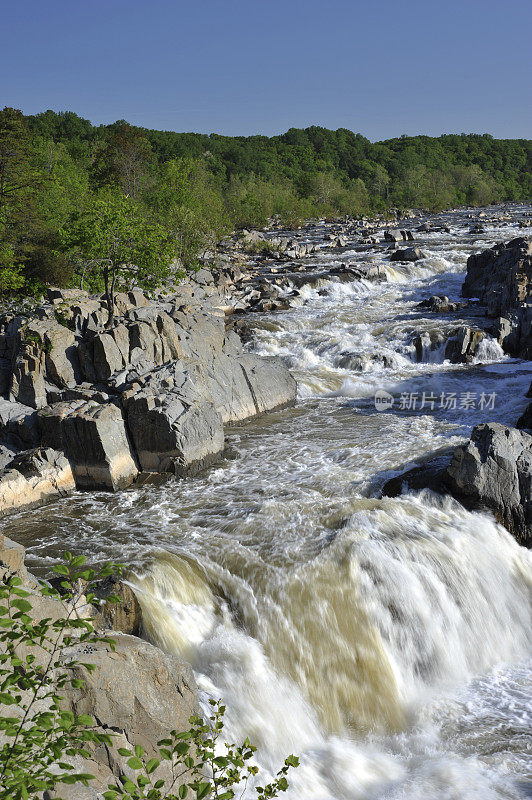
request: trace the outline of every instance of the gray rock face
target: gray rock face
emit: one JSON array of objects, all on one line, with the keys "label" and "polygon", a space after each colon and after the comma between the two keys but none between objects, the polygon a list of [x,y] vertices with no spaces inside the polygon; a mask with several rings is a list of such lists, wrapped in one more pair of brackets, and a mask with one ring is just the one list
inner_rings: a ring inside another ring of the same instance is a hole
[{"label": "gray rock face", "polygon": [[[64,452],[72,467],[77,489],[120,489],[130,485],[140,469],[186,475],[210,463],[222,452],[224,444],[223,425],[289,405],[295,401],[296,385],[283,361],[244,353],[239,335],[225,327],[224,298],[216,292],[211,274],[204,270],[173,293],[160,294],[156,300],[148,300],[140,290],[117,293],[115,321],[110,329],[103,329],[108,315],[103,301],[84,292],[50,289],[47,302],[37,309],[34,321],[0,314],[0,359],[9,379],[3,379],[10,401],[0,398],[0,464],[10,460],[11,449],[41,446]],[[265,280],[258,298],[270,296],[282,304],[281,289]]]},{"label": "gray rock face", "polygon": [[466,297],[477,297],[486,305],[488,315],[499,319],[497,324],[499,344],[510,354],[527,358],[532,358],[532,305],[531,301],[532,263],[532,242],[523,238],[518,238],[505,243],[500,243],[489,249],[468,258],[466,278],[461,293]]},{"label": "gray rock face", "polygon": [[[134,592],[130,586],[115,576],[110,576],[97,584],[94,592],[101,603],[98,614],[94,621],[95,628],[106,628],[135,636],[140,636],[142,624],[142,610]],[[119,603],[111,602],[107,599],[111,596],[119,598]]]},{"label": "gray rock face", "polygon": [[120,408],[114,404],[98,405],[86,403],[62,418],[60,423],[63,446],[67,457],[72,464],[76,485],[79,489],[109,489],[114,491],[128,487],[137,476],[138,471],[126,432],[124,420]]},{"label": "gray rock face", "polygon": [[71,467],[64,455],[49,448],[40,448],[33,450],[25,451],[15,456],[6,467],[4,472],[0,476],[0,516],[18,511],[22,508],[35,506],[62,497],[74,491],[75,485]]},{"label": "gray rock face", "polygon": [[[94,717],[103,731],[122,733],[132,745],[139,744],[151,755],[155,754],[157,741],[167,736],[171,730],[188,730],[190,716],[199,712],[196,685],[191,667],[174,656],[166,654],[149,643],[128,635],[115,635],[116,647],[114,653],[106,643],[90,647],[89,652],[82,646],[72,648],[71,655],[83,662],[93,664],[95,669],[90,673],[80,667],[78,677],[85,679],[86,688],[82,690],[68,690],[66,704],[76,715],[88,714]],[[101,753],[102,758],[107,759],[107,753]]]},{"label": "gray rock face", "polygon": [[532,430],[532,403],[530,403],[524,412],[518,420],[515,426],[519,429],[525,429]]},{"label": "gray rock face", "polygon": [[177,366],[150,375],[142,388],[130,390],[124,393],[123,398],[129,428],[141,468],[146,471],[170,472],[181,476],[195,472],[213,461],[223,451],[224,437],[222,420],[212,401],[201,394],[189,376]]},{"label": "gray rock face", "polygon": [[456,450],[445,475],[446,482],[452,493],[471,507],[490,509],[499,521],[512,533],[519,542],[527,546],[532,546],[532,436],[525,432],[496,423],[488,423],[475,427],[468,443]]}]

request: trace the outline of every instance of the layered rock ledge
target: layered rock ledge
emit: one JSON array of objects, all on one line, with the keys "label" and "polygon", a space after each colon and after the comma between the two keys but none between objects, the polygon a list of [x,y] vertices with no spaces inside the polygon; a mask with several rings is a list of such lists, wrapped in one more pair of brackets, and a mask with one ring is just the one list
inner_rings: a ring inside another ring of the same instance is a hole
[{"label": "layered rock ledge", "polygon": [[81,291],[49,289],[47,299],[28,317],[5,313],[0,316],[0,452],[0,515],[78,490],[104,489],[114,491],[128,487],[142,471],[166,472],[184,476],[216,460],[224,449],[224,425],[288,406],[296,400],[296,384],[283,360],[245,353],[239,335],[226,325],[223,296],[214,288],[188,282],[173,293],[162,293],[151,301],[139,290],[116,294],[114,322],[108,327],[106,301]]}]

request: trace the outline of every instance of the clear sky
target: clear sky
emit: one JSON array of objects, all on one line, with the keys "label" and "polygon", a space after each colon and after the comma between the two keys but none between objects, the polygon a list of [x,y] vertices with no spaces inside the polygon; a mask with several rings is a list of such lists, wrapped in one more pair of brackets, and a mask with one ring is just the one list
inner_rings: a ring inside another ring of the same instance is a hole
[{"label": "clear sky", "polygon": [[408,134],[438,135],[447,132],[487,132],[498,137],[532,137],[532,0],[327,0],[87,0],[0,0],[0,108],[7,104],[32,114],[47,109],[72,110],[95,123],[109,123],[119,118],[147,127],[181,131],[217,132],[230,135],[273,134],[313,124],[355,130],[373,140]]}]

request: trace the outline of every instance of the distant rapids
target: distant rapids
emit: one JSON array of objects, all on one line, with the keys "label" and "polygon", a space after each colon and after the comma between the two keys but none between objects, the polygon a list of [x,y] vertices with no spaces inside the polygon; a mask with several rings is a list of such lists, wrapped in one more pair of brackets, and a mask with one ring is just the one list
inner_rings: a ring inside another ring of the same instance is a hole
[{"label": "distant rapids", "polygon": [[[229,430],[227,458],[199,477],[134,487],[120,494],[77,495],[4,521],[4,533],[29,547],[30,567],[42,568],[65,548],[126,562],[143,611],[146,637],[192,663],[203,698],[222,697],[227,705],[227,737],[233,739],[248,737],[259,746],[258,762],[271,775],[290,752],[301,756],[301,767],[292,773],[288,800],[503,800],[532,797],[532,556],[488,515],[468,512],[455,501],[424,492],[379,500],[382,483],[430,451],[462,442],[476,423],[491,420],[513,425],[525,407],[532,364],[507,358],[490,336],[483,341],[472,364],[449,364],[442,349],[430,350],[430,334],[475,321],[415,310],[419,301],[436,294],[458,301],[467,257],[472,252],[518,235],[512,226],[487,226],[481,236],[469,236],[461,213],[445,216],[452,233],[423,233],[424,259],[411,265],[390,264],[382,250],[316,254],[317,265],[369,260],[386,268],[386,283],[324,281],[304,288],[287,312],[251,316],[255,351],[285,357],[298,381],[299,403],[292,409],[272,414]],[[377,412],[373,396],[380,388],[395,397],[393,408]],[[417,334],[425,344],[419,363],[412,342]],[[415,407],[406,408],[400,397],[417,396]],[[456,396],[456,406],[442,406],[441,397]],[[491,408],[481,407],[480,396],[493,397]]]}]

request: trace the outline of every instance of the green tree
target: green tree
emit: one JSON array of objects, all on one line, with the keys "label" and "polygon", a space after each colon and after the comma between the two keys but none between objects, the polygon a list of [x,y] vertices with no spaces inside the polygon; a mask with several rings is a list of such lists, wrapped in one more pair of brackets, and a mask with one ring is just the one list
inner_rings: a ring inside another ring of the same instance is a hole
[{"label": "green tree", "polygon": [[86,279],[93,288],[99,288],[102,281],[108,312],[107,328],[113,325],[115,311],[114,300],[117,283],[133,282],[144,289],[153,289],[169,276],[172,259],[176,252],[167,230],[163,226],[148,219],[141,206],[116,189],[108,189],[90,197],[85,208],[74,216],[61,233],[62,241],[76,267],[82,288]]},{"label": "green tree", "polygon": [[163,164],[158,175],[157,181],[147,194],[146,201],[154,217],[166,227],[175,245],[177,256],[185,267],[193,267],[199,255],[215,247],[216,242],[229,230],[229,220],[224,204],[221,192],[208,168],[205,158],[199,159],[182,158],[169,160]]},{"label": "green tree", "polygon": [[6,107],[0,112],[0,221],[4,221],[13,214],[13,209],[20,206],[25,202],[31,190],[42,183],[42,176],[37,168],[35,147],[24,117],[21,111]]},{"label": "green tree", "polygon": [[4,299],[12,295],[24,286],[25,280],[22,274],[22,267],[16,264],[14,258],[14,250],[8,243],[0,240],[0,298]]},{"label": "green tree", "polygon": [[133,198],[137,198],[142,190],[147,186],[149,179],[149,174],[152,157],[151,147],[148,139],[144,137],[140,131],[134,128],[124,121],[120,121],[109,127],[105,140],[96,147],[91,173],[94,186],[116,185],[120,186],[126,195]]}]

